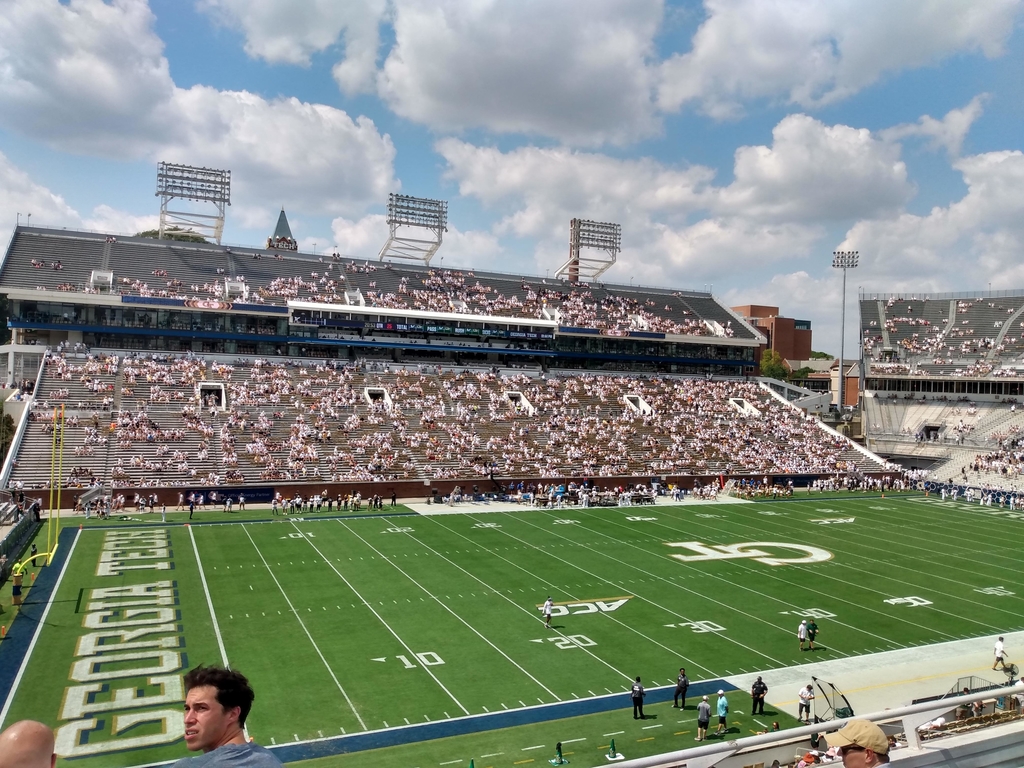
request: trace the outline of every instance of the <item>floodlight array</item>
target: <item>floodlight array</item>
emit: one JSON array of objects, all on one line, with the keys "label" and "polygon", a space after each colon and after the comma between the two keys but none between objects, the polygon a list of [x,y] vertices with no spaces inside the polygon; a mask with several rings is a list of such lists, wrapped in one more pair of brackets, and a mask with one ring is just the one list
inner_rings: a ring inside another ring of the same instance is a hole
[{"label": "floodlight array", "polygon": [[857,267],[859,262],[859,251],[834,251],[833,256],[832,267],[839,269],[852,269]]},{"label": "floodlight array", "polygon": [[156,195],[168,198],[176,198],[230,205],[230,170],[222,170],[189,166],[164,162],[159,162],[158,167],[158,174]]},{"label": "floodlight array", "polygon": [[447,201],[414,197],[405,195],[390,193],[387,208],[388,214],[387,223],[392,226],[418,226],[440,231],[447,231]]},{"label": "floodlight array", "polygon": [[617,253],[621,251],[621,225],[612,223],[578,219],[572,219],[571,224],[571,245],[581,247],[587,247]]}]

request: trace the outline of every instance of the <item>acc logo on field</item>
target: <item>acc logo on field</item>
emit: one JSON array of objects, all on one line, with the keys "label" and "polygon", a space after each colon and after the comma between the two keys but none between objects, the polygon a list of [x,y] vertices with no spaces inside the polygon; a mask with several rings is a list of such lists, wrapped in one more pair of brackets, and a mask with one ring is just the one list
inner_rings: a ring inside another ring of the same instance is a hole
[{"label": "acc logo on field", "polygon": [[992,586],[994,587],[978,588],[974,589],[974,591],[983,594],[997,596],[1013,596],[1015,593],[1001,586]]},{"label": "acc logo on field", "polygon": [[[611,612],[623,606],[633,596],[626,596],[588,601],[552,603],[552,617],[583,614]],[[537,605],[538,610],[542,610],[544,605]]]},{"label": "acc logo on field", "polygon": [[[803,564],[828,561],[833,557],[832,553],[820,548],[807,545],[778,542],[754,542],[725,545],[706,545],[700,542],[681,542],[679,543],[666,543],[666,546],[687,549],[697,554],[691,555],[672,554],[671,557],[684,562],[692,562],[746,558],[768,565],[774,566],[790,564]],[[764,549],[794,550],[803,554],[795,557],[774,556]]]}]

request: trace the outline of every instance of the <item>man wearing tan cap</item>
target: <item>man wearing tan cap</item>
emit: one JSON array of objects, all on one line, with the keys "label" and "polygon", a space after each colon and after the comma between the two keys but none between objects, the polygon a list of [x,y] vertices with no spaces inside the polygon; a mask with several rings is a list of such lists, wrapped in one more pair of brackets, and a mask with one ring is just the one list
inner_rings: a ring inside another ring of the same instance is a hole
[{"label": "man wearing tan cap", "polygon": [[826,741],[830,746],[838,748],[842,757],[844,768],[869,768],[889,762],[889,743],[885,734],[877,725],[866,720],[851,720],[842,728],[826,735]]}]

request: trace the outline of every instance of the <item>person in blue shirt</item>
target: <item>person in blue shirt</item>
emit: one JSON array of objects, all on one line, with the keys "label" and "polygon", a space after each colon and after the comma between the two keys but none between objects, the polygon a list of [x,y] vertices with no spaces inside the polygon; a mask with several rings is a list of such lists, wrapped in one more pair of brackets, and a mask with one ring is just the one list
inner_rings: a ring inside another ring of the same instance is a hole
[{"label": "person in blue shirt", "polygon": [[218,766],[230,766],[234,768],[280,768],[283,764],[268,750],[247,740],[244,731],[245,720],[251,708],[255,695],[246,678],[239,672],[224,668],[199,666],[187,673],[184,680],[187,693],[184,708],[185,743],[189,751],[203,751],[203,755],[193,758],[182,758],[173,764],[173,768],[204,768]]},{"label": "person in blue shirt", "polygon": [[726,731],[727,716],[729,709],[728,702],[723,690],[719,689],[718,694],[717,706],[718,726],[715,735],[723,735]]}]

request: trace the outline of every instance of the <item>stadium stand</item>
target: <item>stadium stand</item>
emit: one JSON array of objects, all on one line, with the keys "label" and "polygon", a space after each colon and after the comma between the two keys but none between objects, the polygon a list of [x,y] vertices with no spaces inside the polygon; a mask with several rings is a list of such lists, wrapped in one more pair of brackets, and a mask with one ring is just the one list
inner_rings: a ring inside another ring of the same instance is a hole
[{"label": "stadium stand", "polygon": [[10,484],[23,489],[46,485],[56,408],[64,408],[64,482],[73,487],[163,488],[249,484],[438,481],[488,484],[488,478],[648,478],[886,473],[888,465],[792,406],[770,389],[747,380],[762,335],[708,293],[566,281],[303,254],[286,249],[247,249],[18,226],[0,270],[0,288],[9,294],[13,349],[49,348],[16,459],[8,468]]}]

